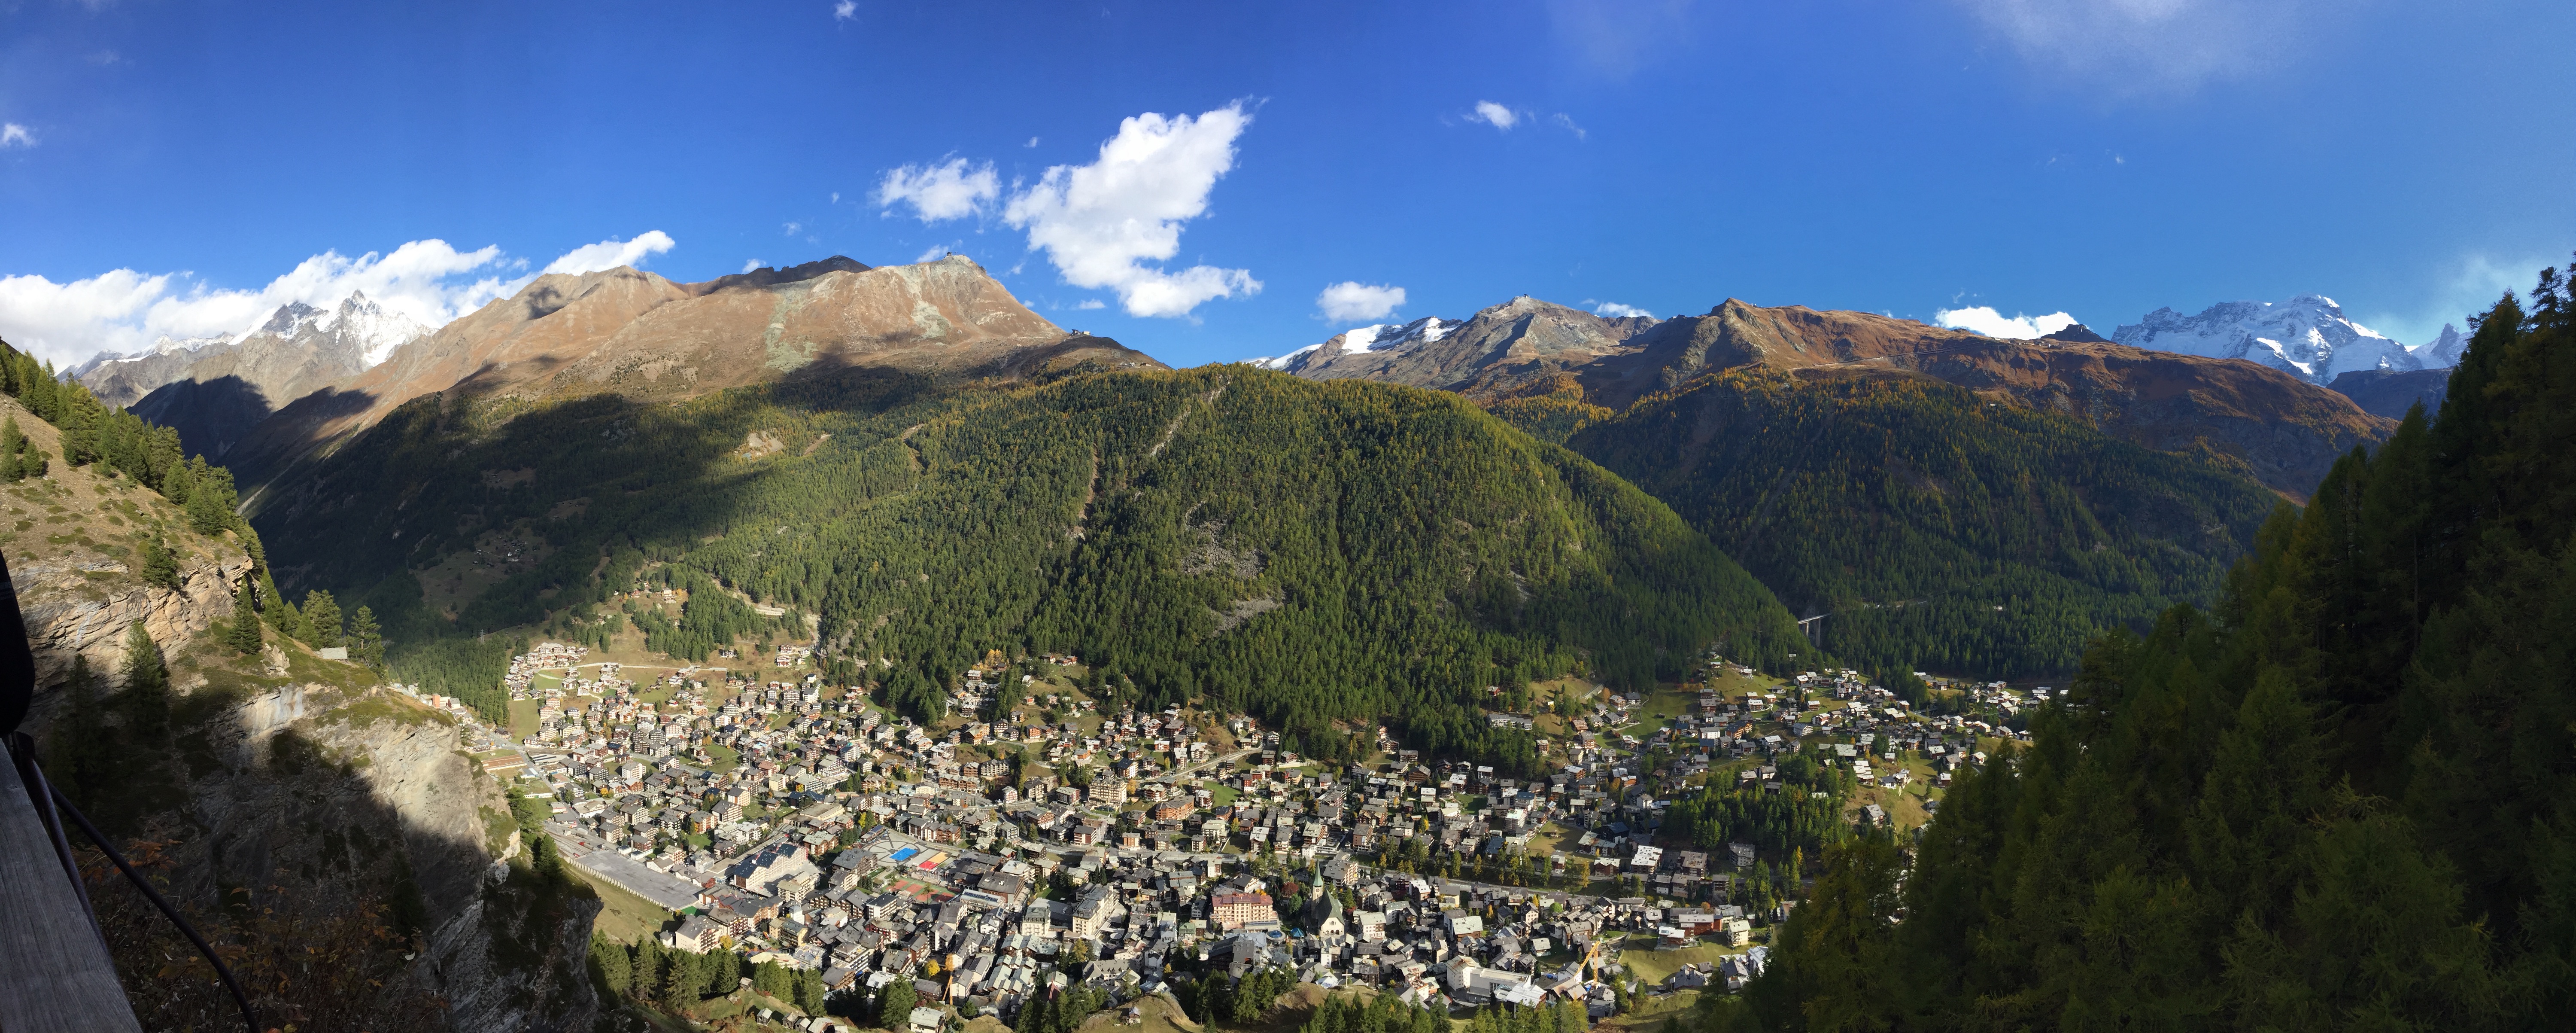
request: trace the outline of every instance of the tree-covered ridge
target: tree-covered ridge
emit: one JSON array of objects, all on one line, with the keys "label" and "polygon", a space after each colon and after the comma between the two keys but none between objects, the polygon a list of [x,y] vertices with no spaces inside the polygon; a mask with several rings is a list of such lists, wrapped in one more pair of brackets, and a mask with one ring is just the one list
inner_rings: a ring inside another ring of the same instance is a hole
[{"label": "tree-covered ridge", "polygon": [[[1081,654],[1107,693],[1154,706],[1201,698],[1261,715],[1301,752],[1335,756],[1353,733],[1333,722],[1389,720],[1417,745],[1529,766],[1529,739],[1490,728],[1477,712],[1486,688],[1581,668],[1622,687],[1674,672],[1714,641],[1752,662],[1778,661],[1800,644],[1786,614],[1761,586],[1662,505],[1568,450],[1534,441],[1454,396],[1363,382],[1317,383],[1240,366],[1170,373],[1077,374],[1041,385],[934,392],[920,380],[861,372],[648,407],[605,396],[515,412],[432,398],[410,404],[263,502],[258,522],[295,550],[280,568],[384,613],[397,664],[491,664],[499,646],[456,641],[483,631],[637,618],[602,610],[611,595],[640,586],[687,589],[689,606],[672,629],[797,635],[810,616],[843,677],[867,679],[912,712],[936,714],[955,678],[990,650]],[[431,612],[419,577],[449,555],[502,532],[541,558],[442,613]],[[758,618],[733,593],[785,612]]]},{"label": "tree-covered ridge", "polygon": [[1872,670],[1936,669],[1994,676],[2071,670],[2089,638],[2114,627],[2143,628],[2165,607],[2214,599],[2227,564],[2244,551],[2275,500],[2259,486],[2199,459],[2159,452],[2108,437],[2072,417],[1983,400],[1972,392],[1920,376],[1809,378],[1742,369],[1702,379],[1577,432],[1569,444],[1672,506],[1803,615],[1826,613],[1823,644],[1844,661]]},{"label": "tree-covered ridge", "polygon": [[1717,1008],[1711,1024],[1782,1029],[1944,1028],[2565,1029],[2576,1015],[2576,638],[2576,337],[2576,298],[2552,269],[2523,308],[2509,296],[2481,319],[2437,421],[2415,410],[2381,450],[2341,460],[2302,513],[2279,509],[2211,612],[2176,608],[2145,638],[2114,634],[2088,653],[2070,705],[2042,712],[2031,747],[1956,786],[1918,845],[1864,838],[1840,851],[1742,1009]]}]

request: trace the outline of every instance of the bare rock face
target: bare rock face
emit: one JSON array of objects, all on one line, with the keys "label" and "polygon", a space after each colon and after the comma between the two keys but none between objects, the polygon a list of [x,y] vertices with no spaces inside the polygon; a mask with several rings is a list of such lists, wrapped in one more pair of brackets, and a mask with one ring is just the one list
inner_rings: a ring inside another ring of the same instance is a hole
[{"label": "bare rock face", "polygon": [[346,921],[383,897],[387,884],[406,884],[418,903],[417,951],[409,962],[381,975],[381,999],[355,1010],[431,1007],[426,1024],[462,1031],[590,1030],[600,1006],[582,967],[598,902],[588,897],[560,895],[540,901],[520,877],[497,882],[487,820],[509,812],[505,793],[464,752],[457,726],[388,695],[350,697],[321,686],[290,685],[242,701],[213,736],[221,764],[195,770],[185,787],[188,825],[205,831],[180,841],[173,890],[204,901],[246,886],[259,906],[327,922]]},{"label": "bare rock face", "polygon": [[79,564],[42,560],[10,568],[35,657],[40,685],[58,681],[72,665],[75,656],[86,657],[91,668],[105,675],[123,662],[128,628],[137,619],[165,650],[189,641],[232,610],[234,589],[248,572],[252,563],[246,554],[237,551],[219,556],[199,556],[183,562],[179,590],[129,583],[109,588],[89,575],[100,573],[129,574],[122,564]]}]

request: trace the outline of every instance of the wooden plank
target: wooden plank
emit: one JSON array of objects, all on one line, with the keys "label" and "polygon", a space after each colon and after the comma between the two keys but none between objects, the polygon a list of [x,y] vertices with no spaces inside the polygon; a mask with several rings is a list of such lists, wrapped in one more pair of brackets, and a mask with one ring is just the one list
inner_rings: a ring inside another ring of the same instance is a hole
[{"label": "wooden plank", "polygon": [[106,951],[74,891],[14,765],[0,753],[0,1030],[9,1033],[68,1033],[72,1031],[141,1032]]}]

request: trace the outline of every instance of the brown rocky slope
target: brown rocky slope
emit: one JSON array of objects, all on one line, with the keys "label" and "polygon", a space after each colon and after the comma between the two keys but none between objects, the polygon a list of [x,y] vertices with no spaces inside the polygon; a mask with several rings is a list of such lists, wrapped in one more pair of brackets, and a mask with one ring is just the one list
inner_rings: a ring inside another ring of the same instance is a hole
[{"label": "brown rocky slope", "polygon": [[2354,447],[2386,439],[2395,421],[2366,412],[2344,396],[2255,363],[2158,352],[2096,340],[2005,340],[1867,313],[1756,306],[1732,298],[1699,317],[1610,320],[1525,296],[1484,311],[1439,339],[1361,352],[1343,352],[1336,339],[1297,357],[1292,371],[1311,378],[1361,377],[1460,392],[1489,405],[1531,407],[1530,399],[1547,398],[1552,412],[1574,402],[1620,411],[1647,396],[1723,370],[1762,366],[1811,378],[1871,370],[1927,375],[1977,391],[1994,400],[2074,415],[2117,437],[2160,450],[2203,452],[2287,497],[2302,500],[2336,459]]},{"label": "brown rocky slope", "polygon": [[298,399],[255,429],[230,460],[249,482],[270,478],[287,464],[370,426],[407,401],[433,394],[536,402],[610,392],[634,400],[669,400],[840,368],[883,368],[949,379],[1014,378],[1088,362],[1111,368],[1164,368],[1161,363],[1109,340],[1072,334],[1029,310],[971,260],[953,256],[914,265],[871,268],[843,257],[686,285],[626,267],[579,275],[551,275],[395,351],[382,363],[339,386]]}]

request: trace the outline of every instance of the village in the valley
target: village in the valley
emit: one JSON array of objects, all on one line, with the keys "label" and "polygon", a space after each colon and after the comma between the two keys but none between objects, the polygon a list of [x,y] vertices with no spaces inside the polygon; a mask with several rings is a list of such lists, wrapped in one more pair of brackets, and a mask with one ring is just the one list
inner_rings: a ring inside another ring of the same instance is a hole
[{"label": "village in the valley", "polygon": [[[1689,681],[1624,696],[1575,678],[1537,686],[1527,712],[1489,711],[1489,720],[1536,735],[1544,773],[1522,778],[1404,748],[1382,726],[1365,761],[1327,764],[1296,756],[1251,718],[1183,709],[1108,712],[1079,690],[1080,657],[989,654],[949,694],[946,718],[927,727],[829,683],[802,644],[747,658],[728,649],[707,665],[641,666],[549,641],[510,661],[511,727],[490,728],[452,698],[418,696],[464,721],[486,769],[524,795],[552,797],[556,849],[604,892],[603,928],[689,952],[725,951],[818,974],[828,992],[872,999],[904,980],[918,1002],[909,1025],[930,1031],[1087,983],[1136,1022],[1207,973],[1289,972],[1299,985],[1365,988],[1438,1009],[1571,1003],[1614,1026],[1678,1010],[1699,994],[1733,992],[1764,967],[1768,941],[1804,892],[1797,855],[1757,836],[1712,842],[1669,821],[1680,801],[1709,790],[1814,797],[1852,826],[1920,827],[1957,771],[2018,734],[2006,723],[2050,690],[1930,680],[1958,705],[1923,714],[1852,671],[1812,671],[1777,680],[1712,655]],[[845,1019],[793,1018],[813,1030],[852,1028]]]}]

